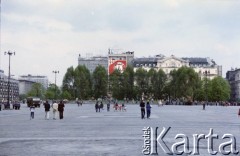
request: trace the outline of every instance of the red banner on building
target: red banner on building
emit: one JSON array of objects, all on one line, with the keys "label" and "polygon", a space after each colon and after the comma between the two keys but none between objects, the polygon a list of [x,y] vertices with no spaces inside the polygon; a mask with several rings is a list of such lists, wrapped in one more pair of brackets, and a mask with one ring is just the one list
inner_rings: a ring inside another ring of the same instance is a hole
[{"label": "red banner on building", "polygon": [[111,63],[109,61],[109,74],[111,74],[115,71],[113,70],[119,70],[121,73],[126,69],[127,65],[126,60],[112,60]]}]

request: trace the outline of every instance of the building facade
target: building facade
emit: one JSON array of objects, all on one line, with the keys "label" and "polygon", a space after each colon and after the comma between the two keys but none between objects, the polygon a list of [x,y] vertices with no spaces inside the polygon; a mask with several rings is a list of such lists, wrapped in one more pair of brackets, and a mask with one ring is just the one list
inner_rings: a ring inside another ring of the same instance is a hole
[{"label": "building facade", "polygon": [[129,52],[131,51],[125,52],[113,52],[113,50],[109,49],[108,54],[108,56],[95,56],[81,57],[80,53],[78,59],[78,65],[85,65],[86,67],[90,72],[90,73],[94,73],[93,72],[97,66],[101,65],[102,66],[108,71],[108,74],[110,74],[116,69],[120,70],[122,72],[126,68],[128,64],[132,64],[134,57],[134,52]]},{"label": "building facade", "polygon": [[[4,75],[4,71],[2,70],[0,70],[0,101],[7,101],[8,97],[8,76]],[[11,101],[15,101],[19,100],[19,81],[15,79],[10,78],[9,85],[10,86],[9,89],[9,100]]]},{"label": "building facade", "polygon": [[231,89],[231,93],[230,97],[232,101],[240,101],[240,67],[239,69],[235,69],[235,70],[232,69],[231,71],[227,71],[226,75],[226,79],[227,79],[230,85]]},{"label": "building facade", "polygon": [[45,89],[49,88],[48,87],[48,77],[46,76],[32,75],[28,74],[30,75],[25,75],[19,76],[19,81],[23,81],[23,80],[27,81],[31,81],[36,83],[40,83],[43,87]]},{"label": "building facade", "polygon": [[80,56],[82,55],[79,55],[78,60],[78,65],[85,65],[86,67],[90,72],[91,73],[93,73],[96,67],[100,65],[104,67],[107,71],[108,67],[108,57],[102,56],[98,56],[88,57],[84,58]]},{"label": "building facade", "polygon": [[195,72],[197,72],[201,78],[203,78],[207,76],[207,78],[212,79],[217,76],[222,76],[222,67],[218,65],[212,60],[209,58],[180,58],[173,55],[169,57],[165,57],[164,55],[156,55],[155,57],[143,58],[135,58],[133,61],[134,71],[135,71],[139,68],[143,68],[148,71],[152,68],[156,69],[157,70],[162,69],[166,74],[170,74],[172,70],[180,68],[184,66],[193,68]]},{"label": "building facade", "polygon": [[33,84],[37,83],[32,81],[26,80],[19,80],[19,95],[26,95],[31,91]]}]

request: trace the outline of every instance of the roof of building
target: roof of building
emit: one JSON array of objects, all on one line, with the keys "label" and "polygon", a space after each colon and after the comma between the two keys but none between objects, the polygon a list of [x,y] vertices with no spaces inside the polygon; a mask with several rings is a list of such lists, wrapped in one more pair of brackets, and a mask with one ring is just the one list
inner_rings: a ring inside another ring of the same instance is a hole
[{"label": "roof of building", "polygon": [[20,82],[26,82],[33,83],[37,83],[34,81],[22,79],[17,80]]},{"label": "roof of building", "polygon": [[188,60],[190,64],[209,64],[208,60],[207,59],[207,58],[193,57],[190,58],[184,57],[181,59]]},{"label": "roof of building", "polygon": [[47,76],[39,75],[33,75],[29,74],[27,75],[21,75],[20,78],[47,78]]},{"label": "roof of building", "polygon": [[132,63],[133,63],[133,66],[137,66],[138,63],[138,65],[142,64],[144,65],[145,64],[157,64],[157,62],[158,58],[154,57],[150,57],[148,58],[135,58]]},{"label": "roof of building", "polygon": [[146,62],[153,63],[157,63],[158,58],[155,58],[151,57],[149,58],[136,58],[132,61],[135,63]]}]

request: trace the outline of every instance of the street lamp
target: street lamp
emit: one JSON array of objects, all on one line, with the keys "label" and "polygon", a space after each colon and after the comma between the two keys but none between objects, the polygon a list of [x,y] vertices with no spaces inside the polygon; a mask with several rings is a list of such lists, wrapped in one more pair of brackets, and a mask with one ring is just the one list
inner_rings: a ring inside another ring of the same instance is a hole
[{"label": "street lamp", "polygon": [[15,55],[15,52],[7,51],[9,52],[4,52],[4,55],[9,55],[9,66],[8,81],[8,90],[7,103],[6,108],[9,109],[10,109],[10,63],[11,59],[10,59],[12,55]]},{"label": "street lamp", "polygon": [[57,79],[56,75],[60,72],[58,71],[55,70],[55,71],[52,72],[55,74],[55,101],[56,99],[56,93],[57,89],[56,84],[56,77]]}]

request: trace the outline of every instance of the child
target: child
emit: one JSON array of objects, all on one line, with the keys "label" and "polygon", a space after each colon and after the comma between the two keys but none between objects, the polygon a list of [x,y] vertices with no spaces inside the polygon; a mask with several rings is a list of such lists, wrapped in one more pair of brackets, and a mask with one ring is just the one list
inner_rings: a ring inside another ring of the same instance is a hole
[{"label": "child", "polygon": [[34,115],[35,107],[36,106],[32,105],[30,107],[30,120],[33,119],[34,119]]}]

